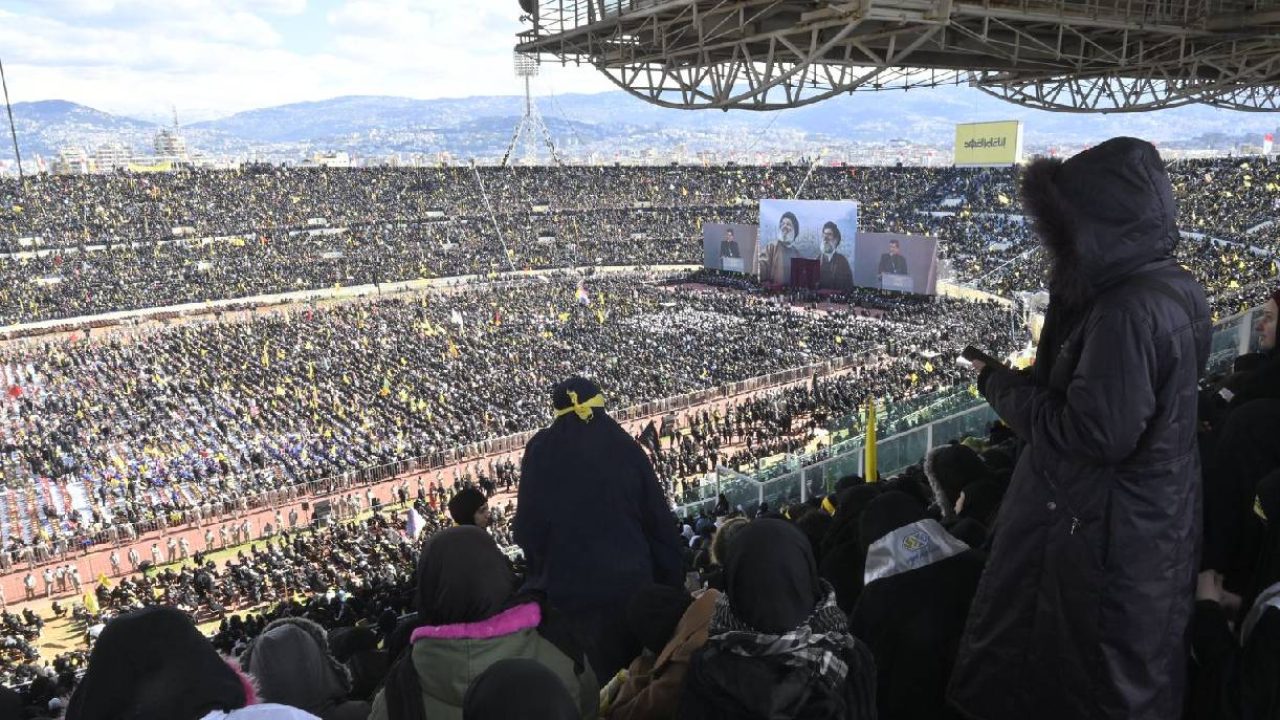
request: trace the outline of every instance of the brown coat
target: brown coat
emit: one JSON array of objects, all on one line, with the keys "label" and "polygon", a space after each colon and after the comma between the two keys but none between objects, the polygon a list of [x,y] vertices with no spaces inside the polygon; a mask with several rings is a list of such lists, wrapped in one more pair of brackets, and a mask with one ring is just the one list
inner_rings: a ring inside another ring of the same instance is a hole
[{"label": "brown coat", "polygon": [[683,615],[672,638],[649,668],[650,660],[644,657],[637,658],[629,669],[629,676],[619,693],[608,715],[610,720],[666,720],[675,716],[692,656],[705,644],[708,638],[708,629],[720,592],[708,589],[703,595],[693,602]]}]

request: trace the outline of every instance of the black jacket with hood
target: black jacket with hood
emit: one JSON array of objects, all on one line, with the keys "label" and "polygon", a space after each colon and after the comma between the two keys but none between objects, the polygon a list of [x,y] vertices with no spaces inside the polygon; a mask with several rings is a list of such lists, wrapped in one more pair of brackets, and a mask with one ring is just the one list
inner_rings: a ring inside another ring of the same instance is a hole
[{"label": "black jacket with hood", "polygon": [[1026,444],[1000,512],[988,564],[975,597],[950,686],[949,699],[967,716],[984,720],[1077,718],[1162,720],[1181,716],[1186,669],[1188,621],[1192,610],[1200,532],[1200,467],[1196,445],[1197,382],[1206,365],[1211,325],[1202,287],[1171,258],[1178,239],[1172,186],[1155,148],[1144,141],[1118,137],[1065,161],[1041,160],[1029,167],[1023,182],[1024,205],[1051,257],[1050,305],[1031,374],[988,368],[978,383],[996,412]]}]

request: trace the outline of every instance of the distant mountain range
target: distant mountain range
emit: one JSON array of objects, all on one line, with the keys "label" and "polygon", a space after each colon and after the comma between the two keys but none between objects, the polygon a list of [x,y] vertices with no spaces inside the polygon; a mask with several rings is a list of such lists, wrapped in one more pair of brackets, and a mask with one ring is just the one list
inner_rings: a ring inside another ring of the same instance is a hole
[{"label": "distant mountain range", "polygon": [[[1022,119],[1026,146],[1032,150],[1094,142],[1120,133],[1142,137],[1167,145],[1195,144],[1228,147],[1239,142],[1259,143],[1263,133],[1274,130],[1277,122],[1265,114],[1238,113],[1198,106],[1149,113],[1089,115],[1044,112],[1011,105],[969,87],[946,87],[905,92],[857,93],[807,107],[771,113],[670,110],[654,106],[620,92],[538,98],[541,113],[558,145],[579,152],[653,149],[660,153],[678,145],[690,150],[797,147],[816,149],[830,144],[907,142],[948,147],[955,123],[1001,119]],[[523,109],[523,98],[516,96],[423,100],[398,97],[352,96],[259,109],[181,127],[190,148],[217,155],[299,156],[303,151],[342,150],[365,156],[412,152],[448,152],[459,158],[496,156],[504,150]],[[93,148],[113,140],[131,146],[138,155],[148,153],[161,124],[107,113],[62,100],[15,103],[13,110],[23,155],[53,157],[66,146]],[[0,162],[13,157],[8,143],[0,141]]]}]

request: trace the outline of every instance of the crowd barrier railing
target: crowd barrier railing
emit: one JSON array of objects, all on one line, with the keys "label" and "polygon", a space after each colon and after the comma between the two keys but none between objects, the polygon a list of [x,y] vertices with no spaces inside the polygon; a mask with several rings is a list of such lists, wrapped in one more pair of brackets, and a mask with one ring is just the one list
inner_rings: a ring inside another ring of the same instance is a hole
[{"label": "crowd barrier railing", "polygon": [[[35,542],[26,549],[31,554],[24,557],[22,549],[0,555],[0,571],[8,565],[39,565],[78,553],[88,554],[98,547],[127,544],[174,527],[201,527],[221,524],[252,511],[279,507],[300,499],[322,498],[421,472],[427,472],[522,450],[537,430],[498,437],[428,454],[265,490],[252,490],[237,494],[237,501],[206,500],[194,508],[176,510],[134,523],[117,523],[105,528],[95,528],[65,539],[65,552],[54,552],[52,543]],[[677,412],[740,395],[778,387],[841,371],[860,362],[854,355],[838,358],[626,407],[613,413],[616,420],[626,422]],[[208,513],[201,508],[218,506]]]},{"label": "crowd barrier railing", "polygon": [[[845,441],[808,456],[787,458],[779,467],[748,474],[723,467],[708,475],[708,481],[688,488],[675,509],[681,518],[712,510],[720,494],[724,494],[731,507],[754,508],[765,502],[773,508],[829,494],[843,476],[854,475],[865,476],[866,434],[859,434]],[[876,443],[878,473],[883,477],[895,474],[919,462],[934,448],[967,436],[984,435],[997,416],[985,401],[966,389],[936,392],[925,407],[918,407],[918,399],[909,402],[910,413],[891,407],[877,426],[883,435],[885,427],[894,432]],[[1213,376],[1229,371],[1235,359],[1251,350],[1255,339],[1253,328],[1263,309],[1259,306],[1218,321],[1213,330],[1207,374]],[[941,408],[947,413],[935,420]],[[899,430],[903,424],[916,426]]]}]

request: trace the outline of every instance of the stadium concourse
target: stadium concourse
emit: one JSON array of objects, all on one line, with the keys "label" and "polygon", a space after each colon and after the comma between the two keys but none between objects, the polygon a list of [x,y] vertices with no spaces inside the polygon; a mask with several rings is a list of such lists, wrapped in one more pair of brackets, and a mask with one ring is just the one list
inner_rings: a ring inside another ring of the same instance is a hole
[{"label": "stadium concourse", "polygon": [[[0,184],[0,309],[11,340],[0,348],[0,536],[7,602],[46,594],[45,573],[67,607],[0,616],[0,670],[22,694],[0,707],[28,717],[199,719],[252,704],[237,674],[252,674],[258,697],[268,718],[510,717],[502,700],[545,700],[545,718],[751,718],[780,701],[797,717],[959,717],[955,702],[975,718],[1167,718],[1182,714],[1185,664],[1191,716],[1257,717],[1268,702],[1267,657],[1274,654],[1273,475],[1280,463],[1249,435],[1276,423],[1274,379],[1274,300],[1259,326],[1261,354],[1244,359],[1202,397],[1208,545],[1203,569],[1177,553],[1177,571],[1103,587],[1084,554],[1100,549],[1141,569],[1170,538],[1112,548],[1098,497],[1071,479],[1134,456],[1175,490],[1190,482],[1186,457],[1156,457],[1196,433],[1195,418],[1138,419],[1150,384],[1152,413],[1185,413],[1211,312],[1222,319],[1269,298],[1275,282],[1280,175],[1268,164],[1231,158],[1162,166],[1147,145],[1126,154],[1147,179],[1107,198],[1158,207],[1123,234],[1098,217],[1099,247],[1041,253],[1022,208],[1021,176],[1012,169],[781,167],[306,169],[247,166],[239,170],[59,177]],[[856,290],[840,295],[769,291],[751,279],[708,271],[666,273],[657,265],[698,263],[703,222],[754,222],[759,198],[858,199],[860,228],[937,236],[954,280],[1003,296],[1045,289],[1051,263],[1058,301],[1044,329],[1052,347],[1029,373],[960,367],[957,355],[968,344],[1005,358],[1030,340],[1009,304]],[[758,472],[867,429],[861,410],[880,400],[885,435],[935,418],[979,392],[1009,424],[937,449],[897,476],[873,484],[847,473],[805,500],[788,493],[780,507],[720,498],[677,520],[669,508],[697,497],[709,471]],[[369,297],[123,324],[76,320],[97,314],[369,284],[389,290]],[[1144,300],[1144,323],[1115,323],[1116,312],[1086,322],[1088,276],[1064,287],[1065,256],[1088,264],[1098,278],[1143,267],[1164,274]],[[1124,628],[1088,626],[1074,595],[1014,582],[1062,571],[1128,614]],[[1001,665],[1032,652],[1000,632],[1003,601],[1070,667],[1051,679],[1047,664]],[[1050,527],[1082,548],[1059,566],[1019,568],[1033,537]],[[1122,665],[1136,658],[1167,675],[1098,694],[1075,690],[1111,682],[1094,656]],[[1055,422],[1104,386],[1134,397],[1096,423]],[[1195,656],[1178,642],[1144,645],[1143,627],[1166,620],[1191,627]],[[1099,359],[1128,351],[1151,331],[1150,373]],[[480,279],[445,291],[389,291],[398,282],[466,275]],[[83,632],[93,654],[39,638],[54,625]],[[1045,516],[1012,549],[1000,521]],[[1022,671],[1035,688],[1006,707],[992,705]],[[338,523],[304,530],[319,499],[329,499]],[[1182,520],[1195,504],[1180,496],[1155,504]],[[1044,194],[1026,196],[1038,220],[1059,210]],[[57,569],[73,562],[81,582],[57,591]],[[1095,634],[1127,644],[1115,659],[1091,644]],[[481,643],[500,664],[460,662]],[[1051,492],[1022,477],[1034,469],[1055,483]],[[218,628],[209,639],[175,608]],[[535,277],[498,277],[507,270],[551,270]],[[592,273],[604,265],[640,266],[636,272]],[[1117,522],[1132,509],[1117,497]]]}]

